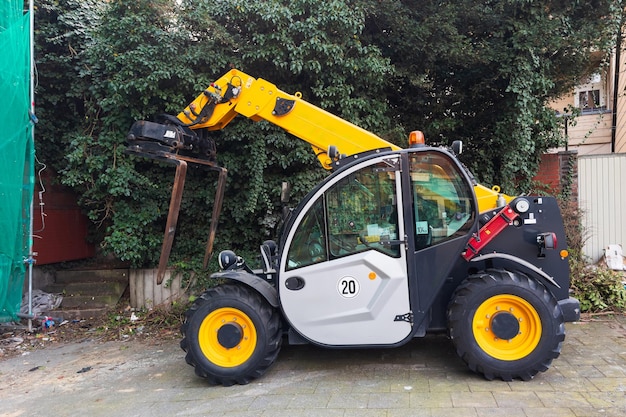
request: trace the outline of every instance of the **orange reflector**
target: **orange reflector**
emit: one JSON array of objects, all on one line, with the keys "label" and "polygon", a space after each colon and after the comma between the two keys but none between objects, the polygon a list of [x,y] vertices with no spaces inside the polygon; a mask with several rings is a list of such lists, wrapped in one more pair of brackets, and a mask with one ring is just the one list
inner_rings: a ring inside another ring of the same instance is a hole
[{"label": "orange reflector", "polygon": [[560,251],[560,256],[563,258],[567,258],[569,254],[567,250],[564,249]]},{"label": "orange reflector", "polygon": [[415,131],[410,132],[408,140],[409,144],[409,147],[420,146],[425,145],[425,140],[423,132],[417,130]]},{"label": "orange reflector", "polygon": [[370,272],[368,276],[370,280],[372,280],[376,279],[377,275],[375,272]]}]

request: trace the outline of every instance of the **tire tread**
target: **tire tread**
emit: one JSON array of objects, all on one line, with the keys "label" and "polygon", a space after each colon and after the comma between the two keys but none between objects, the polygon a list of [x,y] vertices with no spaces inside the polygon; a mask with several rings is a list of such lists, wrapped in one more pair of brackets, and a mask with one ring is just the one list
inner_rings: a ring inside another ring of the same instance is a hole
[{"label": "tire tread", "polygon": [[[263,375],[275,361],[281,348],[282,337],[280,313],[268,303],[265,299],[252,289],[243,285],[226,283],[209,289],[199,296],[185,313],[185,318],[180,330],[183,337],[179,346],[186,352],[185,359],[188,364],[194,367],[195,374],[207,380],[210,384],[228,386],[236,384],[244,385]],[[262,321],[266,324],[267,340],[264,354],[254,368],[242,374],[225,376],[204,368],[200,359],[196,357],[195,349],[191,349],[191,345],[197,341],[197,336],[190,332],[189,326],[192,318],[204,304],[223,297],[234,297],[244,302],[260,315]]]},{"label": "tire tread", "polygon": [[[470,276],[457,287],[448,308],[448,331],[458,355],[472,371],[481,374],[488,380],[499,378],[505,381],[510,381],[514,379],[530,380],[539,372],[544,372],[549,368],[553,360],[559,356],[565,336],[565,329],[562,312],[556,301],[543,284],[520,273],[498,269],[490,269],[481,273]],[[470,338],[465,334],[469,331],[463,328],[467,319],[468,301],[478,292],[493,288],[495,286],[504,286],[521,288],[529,291],[536,295],[548,309],[556,325],[556,332],[548,337],[553,337],[550,346],[541,354],[541,358],[530,365],[506,370],[498,366],[498,360],[485,361],[476,349],[480,350],[474,341],[464,340]]]}]

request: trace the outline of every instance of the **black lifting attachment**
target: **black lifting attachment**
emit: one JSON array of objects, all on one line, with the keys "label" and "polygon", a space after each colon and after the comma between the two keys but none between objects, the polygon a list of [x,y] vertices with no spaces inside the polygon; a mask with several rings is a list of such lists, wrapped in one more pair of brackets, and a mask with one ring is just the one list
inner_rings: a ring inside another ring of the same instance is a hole
[{"label": "black lifting attachment", "polygon": [[202,131],[198,134],[184,125],[173,116],[164,116],[164,123],[159,123],[144,121],[138,121],[133,124],[127,138],[127,153],[159,161],[176,166],[176,171],[170,201],[168,214],[157,274],[157,284],[161,284],[164,278],[174,239],[182,198],[188,164],[198,165],[218,173],[218,181],[214,201],[209,233],[202,267],[206,269],[212,253],[219,218],[222,206],[227,174],[227,170],[217,165],[216,158],[216,149],[214,141],[206,136],[206,132]]}]

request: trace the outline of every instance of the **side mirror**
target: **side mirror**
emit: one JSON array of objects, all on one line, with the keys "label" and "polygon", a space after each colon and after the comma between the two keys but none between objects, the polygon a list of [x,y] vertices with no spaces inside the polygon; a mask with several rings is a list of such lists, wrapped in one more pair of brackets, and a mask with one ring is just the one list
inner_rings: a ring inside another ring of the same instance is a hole
[{"label": "side mirror", "polygon": [[462,152],[462,141],[458,140],[452,142],[452,149],[455,155],[460,155]]}]

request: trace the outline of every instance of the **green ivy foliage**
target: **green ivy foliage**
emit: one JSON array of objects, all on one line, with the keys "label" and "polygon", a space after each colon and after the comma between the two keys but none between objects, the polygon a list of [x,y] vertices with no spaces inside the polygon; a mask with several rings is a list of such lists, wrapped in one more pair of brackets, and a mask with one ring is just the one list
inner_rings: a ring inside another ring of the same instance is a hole
[{"label": "green ivy foliage", "polygon": [[572,288],[574,292],[574,296],[580,301],[582,312],[622,311],[626,310],[626,289],[624,281],[624,276],[620,272],[611,270],[605,267],[588,267],[576,269],[577,275],[572,276]]},{"label": "green ivy foliage", "polygon": [[[158,113],[176,114],[213,80],[233,66],[268,79],[290,92],[301,91],[306,99],[318,105],[333,104],[329,109],[370,129],[387,129],[391,122],[384,116],[384,104],[375,98],[384,88],[384,76],[391,66],[374,47],[363,47],[358,40],[364,19],[363,11],[338,1],[331,5],[336,14],[328,14],[324,4],[313,1],[295,1],[282,6],[277,2],[259,2],[253,14],[248,3],[233,1],[141,1],[131,2],[120,1],[81,3],[95,22],[83,34],[83,48],[58,77],[77,84],[83,111],[70,112],[75,127],[66,126],[58,166],[64,184],[71,186],[81,194],[81,203],[97,228],[103,248],[135,266],[153,266],[158,259],[174,169],[124,154],[126,133],[135,119],[150,119]],[[275,237],[280,224],[280,184],[286,179],[291,181],[294,204],[327,174],[319,166],[308,145],[269,124],[241,119],[215,135],[220,165],[227,167],[229,172],[216,249],[248,250],[264,239]],[[211,172],[193,169],[188,172],[173,255],[183,263],[202,256],[207,237],[217,177]],[[50,2],[48,7],[60,15],[84,12],[75,1]],[[301,42],[286,42],[294,31],[300,33]],[[321,63],[330,66],[331,59],[335,61],[330,70],[319,72]],[[64,55],[62,47],[49,53]],[[76,27],[69,25],[65,30],[69,33]],[[357,77],[361,85],[350,85]],[[41,69],[49,69],[42,60]]]},{"label": "green ivy foliage", "polygon": [[[253,2],[240,0],[109,0],[41,0],[37,8],[38,115],[41,121],[36,131],[39,158],[57,171],[63,183],[75,189],[94,226],[94,238],[107,251],[135,266],[154,266],[158,259],[174,173],[174,168],[125,154],[125,137],[134,120],[150,119],[161,113],[178,114],[203,88],[234,66],[254,76],[266,78],[287,92],[301,92],[308,101],[402,146],[409,130],[422,129],[433,144],[447,144],[459,138],[466,142],[465,162],[484,184],[501,183],[511,194],[533,175],[540,153],[559,143],[558,121],[545,105],[590,73],[590,51],[606,51],[615,28],[613,2],[526,2],[502,0],[492,2],[415,0],[266,0]],[[287,179],[292,185],[293,205],[326,175],[306,144],[270,124],[238,118],[215,136],[220,164],[228,169],[228,180],[215,249],[256,250],[260,241],[276,236],[281,219],[280,184]],[[173,254],[175,264],[192,265],[204,253],[217,178],[214,173],[192,168],[188,173]]]},{"label": "green ivy foliage", "polygon": [[591,313],[606,311],[626,311],[626,277],[623,272],[611,270],[604,265],[589,265],[583,253],[583,247],[588,238],[588,233],[583,224],[583,218],[585,214],[578,206],[577,202],[570,199],[568,191],[562,190],[559,196],[559,203],[564,221],[565,230],[569,254],[568,258],[569,262],[572,296],[580,301],[582,312]]},{"label": "green ivy foliage", "polygon": [[393,88],[388,90],[391,106],[398,114],[397,119],[409,130],[422,129],[430,142],[448,144],[459,139],[465,141],[463,160],[484,185],[499,184],[509,195],[527,191],[542,153],[559,144],[558,122],[546,104],[569,90],[593,70],[596,56],[602,59],[614,44],[619,6],[613,1],[578,2],[505,0],[482,2],[467,0],[444,2],[433,0],[419,0],[386,1],[370,0],[372,13],[367,20],[365,32],[369,42],[387,46],[383,50],[394,66]]},{"label": "green ivy foliage", "polygon": [[37,68],[36,103],[36,110],[39,121],[36,127],[36,145],[39,158],[58,169],[62,169],[64,156],[72,136],[82,132],[82,120],[87,111],[85,97],[87,86],[78,76],[78,69],[82,64],[83,53],[89,38],[89,30],[98,24],[97,2],[85,1],[86,7],[81,7],[81,2],[74,0],[68,1],[50,1],[38,2],[35,11],[35,56]]}]

